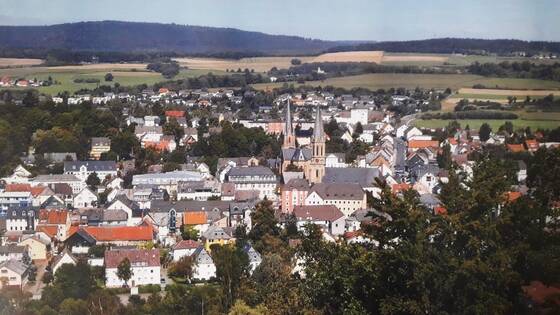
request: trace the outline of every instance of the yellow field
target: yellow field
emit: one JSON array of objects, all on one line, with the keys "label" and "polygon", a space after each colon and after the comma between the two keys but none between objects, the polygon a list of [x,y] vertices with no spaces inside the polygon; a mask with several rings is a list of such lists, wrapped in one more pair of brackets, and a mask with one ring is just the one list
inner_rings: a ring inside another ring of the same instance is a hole
[{"label": "yellow field", "polygon": [[11,67],[32,66],[41,64],[44,60],[39,59],[15,58],[0,58],[0,68]]},{"label": "yellow field", "polygon": [[466,88],[462,88],[457,92],[460,94],[472,94],[491,95],[506,96],[504,97],[511,96],[546,96],[550,94],[556,94],[560,93],[560,90],[517,90],[495,89],[482,89]]},{"label": "yellow field", "polygon": [[384,55],[382,59],[382,63],[397,62],[411,63],[418,62],[422,63],[423,62],[429,62],[442,63],[448,61],[449,58],[444,56],[424,55],[419,54],[417,55]]},{"label": "yellow field", "polygon": [[384,57],[383,55],[383,51],[353,51],[351,52],[346,52],[328,53],[320,55],[314,58],[311,62],[370,62],[381,63]]},{"label": "yellow field", "polygon": [[291,60],[295,58],[300,59],[302,63],[321,62],[373,62],[380,63],[383,57],[383,51],[358,51],[354,52],[347,52],[329,53],[316,56],[311,56],[267,57],[242,58],[238,60],[234,60],[211,58],[174,58],[181,66],[185,66],[191,69],[217,70],[221,71],[243,69],[253,69],[257,72],[266,72],[275,67],[279,69],[284,69],[292,67]]}]

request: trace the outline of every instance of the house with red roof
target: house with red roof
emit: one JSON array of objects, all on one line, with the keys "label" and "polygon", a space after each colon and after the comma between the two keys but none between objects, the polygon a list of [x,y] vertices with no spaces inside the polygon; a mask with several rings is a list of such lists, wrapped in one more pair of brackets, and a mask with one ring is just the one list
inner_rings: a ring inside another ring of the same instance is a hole
[{"label": "house with red roof", "polygon": [[71,221],[69,213],[67,210],[57,209],[41,209],[39,212],[39,219],[37,229],[35,230],[43,232],[53,239],[57,239],[61,241],[64,241],[68,235],[69,230],[71,225]]},{"label": "house with red roof", "polygon": [[[125,285],[132,287],[153,284],[153,285],[160,284],[160,280],[161,270],[159,249],[114,249],[105,251],[104,263],[105,265],[106,287],[121,287]],[[125,282],[117,276],[118,266],[126,259],[130,262],[131,272],[132,276],[127,282]]]},{"label": "house with red roof", "polygon": [[178,118],[185,117],[185,111],[179,110],[167,110],[169,111],[165,111],[165,116],[169,118]]},{"label": "house with red roof", "polygon": [[522,144],[507,144],[507,149],[511,152],[517,153],[520,152],[524,152],[526,151],[524,145]]},{"label": "house with red roof", "polygon": [[152,225],[144,225],[140,226],[72,226],[69,231],[68,238],[64,241],[66,246],[72,249],[72,253],[84,253],[92,246],[100,244],[110,244],[119,246],[132,245],[139,245],[154,240],[154,231]]},{"label": "house with red roof", "polygon": [[540,146],[539,142],[537,140],[533,139],[527,139],[525,142],[525,146],[528,151],[530,152],[534,152],[538,150]]}]

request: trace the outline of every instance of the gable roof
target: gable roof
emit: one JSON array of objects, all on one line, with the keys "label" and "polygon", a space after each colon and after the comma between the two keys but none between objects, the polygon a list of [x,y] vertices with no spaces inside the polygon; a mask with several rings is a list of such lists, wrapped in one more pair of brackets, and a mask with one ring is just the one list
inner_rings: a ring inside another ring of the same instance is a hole
[{"label": "gable roof", "polygon": [[68,235],[72,235],[80,230],[85,232],[93,238],[94,240],[103,242],[118,241],[149,241],[153,240],[153,227],[149,225],[147,226],[99,226],[71,227]]},{"label": "gable roof", "polygon": [[317,193],[322,199],[331,200],[362,200],[365,193],[360,185],[355,183],[347,183],[343,185],[340,185],[332,183],[318,183],[313,186],[311,191]]},{"label": "gable roof", "polygon": [[52,225],[66,224],[68,217],[68,211],[64,210],[53,210],[41,209],[39,212],[39,217],[40,223],[45,224],[54,224]]},{"label": "gable roof", "polygon": [[160,256],[159,249],[119,249],[115,250],[109,250],[105,251],[105,264],[106,268],[117,268],[120,263],[126,258],[130,261],[132,269],[136,266],[147,267],[153,267],[160,266]]},{"label": "gable roof", "polygon": [[20,275],[24,275],[27,272],[28,268],[23,262],[11,259],[0,263],[0,268],[6,268]]},{"label": "gable roof", "polygon": [[189,249],[195,249],[202,245],[201,244],[201,243],[196,241],[190,240],[181,240],[180,242],[176,243],[174,247],[173,248],[174,250]]},{"label": "gable roof", "polygon": [[188,211],[190,212],[185,212],[183,215],[183,224],[187,225],[191,225],[206,224],[207,222],[207,216],[205,211]]},{"label": "gable roof", "polygon": [[363,187],[369,187],[373,186],[376,177],[379,177],[379,170],[376,168],[334,168],[327,167],[325,170],[325,175],[322,181],[324,183],[336,183],[338,184],[355,183],[359,184]]},{"label": "gable roof", "polygon": [[334,221],[343,217],[344,215],[336,206],[332,205],[310,205],[306,206],[294,206],[294,214],[296,218],[306,220],[308,219],[320,221]]},{"label": "gable roof", "polygon": [[435,140],[411,140],[409,141],[408,142],[408,148],[411,149],[416,149],[430,147],[439,147],[439,142]]}]

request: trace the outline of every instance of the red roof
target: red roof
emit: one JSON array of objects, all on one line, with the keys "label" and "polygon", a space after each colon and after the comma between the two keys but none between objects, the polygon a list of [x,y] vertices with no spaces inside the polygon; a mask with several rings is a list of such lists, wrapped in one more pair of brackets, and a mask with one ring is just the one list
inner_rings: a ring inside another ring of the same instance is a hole
[{"label": "red roof", "polygon": [[521,192],[511,191],[513,192],[507,192],[507,201],[511,202],[516,200],[522,196]]},{"label": "red roof", "polygon": [[514,152],[524,152],[525,150],[523,144],[507,144],[507,147],[509,151]]},{"label": "red roof", "polygon": [[[98,241],[104,242],[117,241],[153,241],[153,230],[152,226],[148,225],[146,226],[117,226],[113,227],[109,226],[92,226],[80,227]],[[78,227],[71,227],[69,234],[70,235],[74,234],[78,229]]]},{"label": "red roof", "polygon": [[68,211],[64,210],[51,210],[41,209],[39,212],[39,220],[43,223],[45,224],[60,225],[66,224],[68,216]]},{"label": "red roof", "polygon": [[408,143],[408,148],[411,149],[417,149],[422,148],[433,147],[435,148],[439,147],[439,142],[435,140],[410,140]]},{"label": "red roof", "polygon": [[532,150],[534,151],[538,150],[539,146],[539,144],[536,140],[532,139],[530,139],[525,141],[525,144],[528,150]]},{"label": "red roof", "polygon": [[393,192],[396,193],[410,189],[412,187],[409,184],[405,183],[402,183],[398,184],[393,184],[392,187],[391,186]]},{"label": "red roof", "polygon": [[170,92],[169,91],[169,89],[165,88],[160,88],[158,91],[159,94],[166,93]]},{"label": "red roof", "polygon": [[522,288],[526,295],[530,297],[534,301],[539,304],[542,304],[549,300],[555,304],[560,306],[560,288],[553,286],[545,286],[542,282],[538,281],[532,281],[529,286],[523,286]]},{"label": "red roof", "polygon": [[57,226],[51,225],[52,226],[38,225],[36,229],[37,232],[43,232],[49,236],[51,238],[55,238],[58,230]]},{"label": "red roof", "polygon": [[185,113],[185,111],[175,110],[171,110],[169,111],[165,111],[165,116],[169,117],[173,117],[177,118],[184,117]]},{"label": "red roof", "polygon": [[173,247],[175,250],[188,249],[195,249],[202,245],[201,244],[201,243],[196,241],[190,240],[183,240],[179,242]]},{"label": "red roof", "polygon": [[8,192],[31,192],[31,185],[29,184],[7,184],[5,188],[5,191]]},{"label": "red roof", "polygon": [[447,214],[447,209],[445,207],[441,206],[438,206],[434,208],[435,215],[436,214],[440,215],[443,214]]},{"label": "red roof", "polygon": [[136,265],[140,265],[143,267],[151,267],[160,266],[160,254],[158,249],[125,249],[123,250],[109,250],[105,251],[105,264],[106,268],[117,268],[120,263],[127,257],[130,262],[132,267]]}]

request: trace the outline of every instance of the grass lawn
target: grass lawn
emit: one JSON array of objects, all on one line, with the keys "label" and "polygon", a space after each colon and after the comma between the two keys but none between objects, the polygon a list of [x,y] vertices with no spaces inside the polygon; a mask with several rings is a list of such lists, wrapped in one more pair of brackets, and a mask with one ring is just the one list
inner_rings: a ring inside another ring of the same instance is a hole
[{"label": "grass lawn", "polygon": [[[401,87],[411,89],[418,87],[423,88],[427,88],[444,89],[448,87],[454,89],[458,89],[462,87],[470,87],[476,84],[482,84],[489,87],[495,87],[517,89],[553,89],[560,88],[560,82],[552,81],[529,79],[497,78],[489,78],[477,75],[461,74],[410,74],[377,73],[333,78],[322,81],[309,81],[305,83],[306,85],[317,86],[325,86],[329,85],[349,89],[358,87],[367,88],[371,90],[395,88]],[[266,83],[253,85],[254,88],[263,90],[281,87],[284,83],[280,82],[278,83]],[[301,84],[289,83],[297,86]]]},{"label": "grass lawn", "polygon": [[[4,75],[8,75],[15,78],[20,78],[45,80],[50,76],[59,83],[51,86],[36,88],[42,93],[54,95],[61,92],[67,91],[71,93],[81,89],[92,89],[96,88],[98,84],[94,83],[75,83],[74,79],[80,79],[94,78],[100,81],[99,85],[113,85],[118,82],[121,86],[133,86],[143,84],[152,84],[168,80],[158,73],[148,71],[136,65],[126,68],[126,65],[120,64],[113,66],[109,64],[104,67],[82,67],[78,66],[70,67],[34,67],[7,69],[0,70],[0,76]],[[178,75],[173,80],[200,76],[209,72],[208,70],[204,70],[182,69]],[[114,78],[112,82],[104,82],[104,75],[109,72],[113,73]],[[212,71],[215,75],[226,73],[219,71]],[[11,89],[18,89],[15,87],[8,87]]]}]

